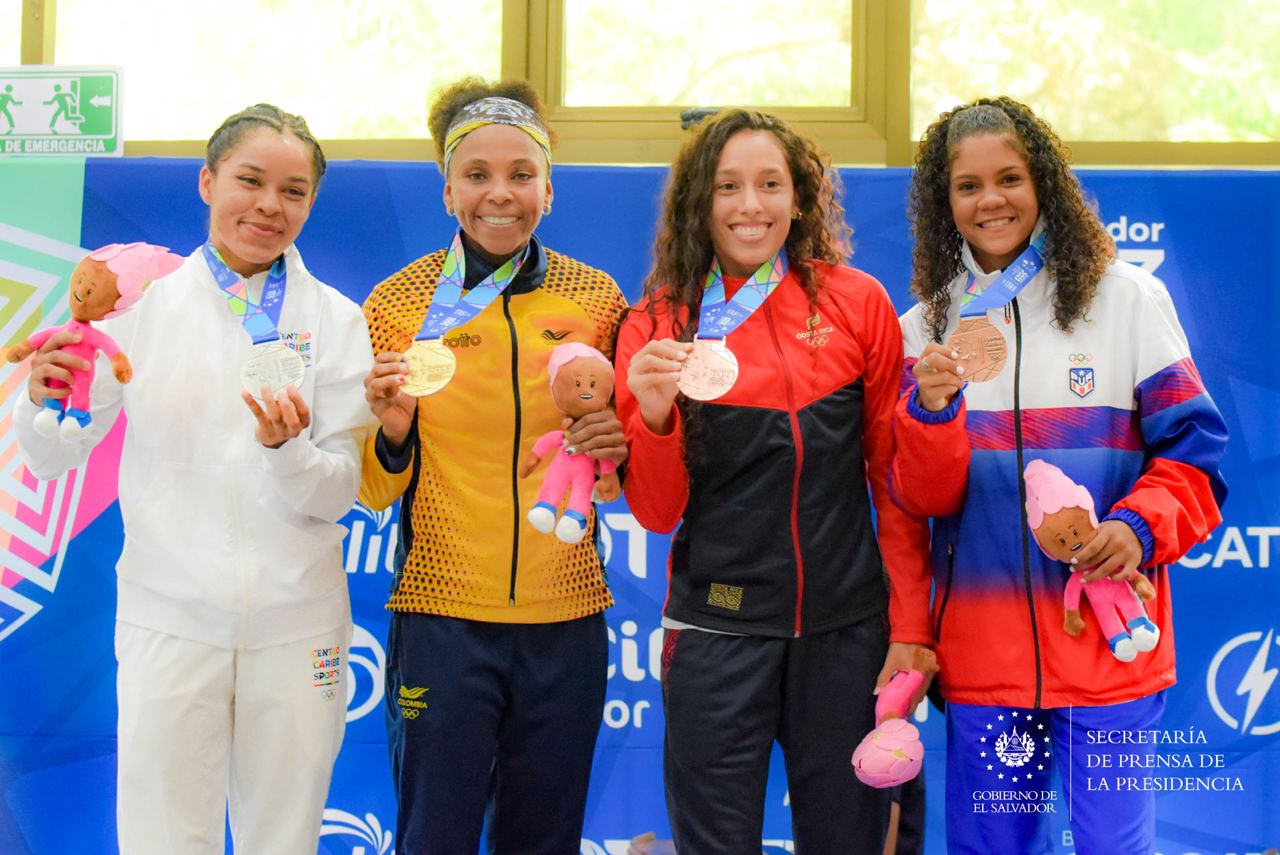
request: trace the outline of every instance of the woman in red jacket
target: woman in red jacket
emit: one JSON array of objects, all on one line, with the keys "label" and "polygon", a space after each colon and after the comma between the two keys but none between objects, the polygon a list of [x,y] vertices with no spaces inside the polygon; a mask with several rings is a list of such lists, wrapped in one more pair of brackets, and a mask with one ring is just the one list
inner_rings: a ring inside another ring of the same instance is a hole
[{"label": "woman in red jacket", "polygon": [[733,109],[703,122],[674,163],[645,297],[620,329],[618,407],[630,449],[626,496],[637,519],[650,530],[667,532],[683,522],[673,541],[664,625],[665,784],[675,842],[682,855],[759,852],[769,755],[776,739],[786,759],[797,852],[869,852],[881,850],[889,803],[885,794],[860,785],[848,760],[852,749],[873,724],[873,690],[899,669],[935,670],[928,613],[927,528],[892,505],[887,487],[902,342],[893,307],[876,279],[840,264],[848,254],[848,231],[837,196],[837,176],[818,149],[773,116]]}]

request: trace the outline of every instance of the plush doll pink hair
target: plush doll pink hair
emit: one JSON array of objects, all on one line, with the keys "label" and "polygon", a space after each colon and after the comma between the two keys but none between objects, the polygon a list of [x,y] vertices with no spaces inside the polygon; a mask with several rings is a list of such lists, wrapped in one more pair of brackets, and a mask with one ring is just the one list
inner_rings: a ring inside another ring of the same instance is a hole
[{"label": "plush doll pink hair", "polygon": [[1078,508],[1086,512],[1090,527],[1096,529],[1098,522],[1095,512],[1095,506],[1091,495],[1086,488],[1073,482],[1057,467],[1040,460],[1033,460],[1027,465],[1024,475],[1027,492],[1026,507],[1029,525],[1033,531],[1040,529],[1045,517],[1067,508]]},{"label": "plush doll pink hair", "polygon": [[918,671],[898,671],[879,694],[875,708],[876,727],[862,740],[851,758],[857,777],[864,783],[877,788],[895,787],[918,776],[922,765],[924,750],[918,729],[907,720],[911,699],[924,681],[924,675]]},{"label": "plush doll pink hair", "polygon": [[[1087,568],[1071,564],[1072,557],[1096,536],[1098,523],[1093,499],[1086,488],[1075,483],[1056,467],[1036,459],[1023,470],[1027,494],[1026,507],[1028,523],[1041,550],[1051,558],[1067,563],[1073,572],[1064,591],[1064,631],[1077,638],[1085,626],[1078,607],[1082,590],[1091,606],[1114,656],[1122,662],[1134,661],[1138,653],[1153,650],[1159,639],[1159,629],[1149,619],[1135,590],[1154,596],[1151,583],[1139,574],[1132,583],[1109,578],[1083,583],[1082,574]],[[1117,611],[1124,617],[1124,624],[1117,616]]]},{"label": "plush doll pink hair", "polygon": [[118,316],[141,300],[146,289],[153,281],[177,270],[183,262],[182,257],[168,251],[167,247],[162,247],[139,242],[127,244],[109,244],[90,253],[88,259],[105,263],[108,270],[116,275],[116,286],[119,296],[113,305],[113,310],[104,315],[104,319]]},{"label": "plush doll pink hair", "polygon": [[[537,502],[527,515],[531,524],[542,533],[554,532],[561,541],[576,543],[585,535],[587,518],[593,490],[601,501],[612,501],[622,493],[615,465],[609,460],[596,460],[584,454],[572,453],[564,447],[565,433],[560,430],[547,433],[538,439],[522,464],[519,476],[528,477],[548,453],[555,452],[539,493]],[[612,395],[614,382],[612,365],[601,352],[585,344],[570,342],[556,346],[547,365],[553,399],[558,409],[571,420],[607,408]],[[567,488],[570,492],[566,510],[557,523],[556,510]]]},{"label": "plush doll pink hair", "polygon": [[[91,322],[120,315],[141,300],[146,287],[154,280],[169,274],[182,265],[183,259],[162,247],[141,243],[107,245],[92,252],[81,261],[72,273],[69,290],[72,320],[66,324],[41,330],[7,351],[6,359],[13,363],[21,361],[44,345],[51,337],[64,330],[80,335],[80,341],[61,348],[62,352],[84,359],[89,365],[87,370],[71,369],[70,394],[64,398],[45,398],[44,408],[35,420],[35,429],[45,437],[59,433],[65,438],[73,437],[90,424],[90,390],[94,376],[97,353],[102,350],[111,360],[115,377],[121,383],[128,383],[133,373],[128,358],[108,335],[92,327]],[[49,380],[50,388],[63,388],[66,384],[59,380]]]},{"label": "plush doll pink hair", "polygon": [[547,368],[551,387],[554,395],[556,388],[557,377],[560,369],[566,364],[577,358],[584,357],[594,359],[608,367],[608,372],[612,376],[612,366],[608,359],[596,348],[577,342],[566,342],[553,349]]}]

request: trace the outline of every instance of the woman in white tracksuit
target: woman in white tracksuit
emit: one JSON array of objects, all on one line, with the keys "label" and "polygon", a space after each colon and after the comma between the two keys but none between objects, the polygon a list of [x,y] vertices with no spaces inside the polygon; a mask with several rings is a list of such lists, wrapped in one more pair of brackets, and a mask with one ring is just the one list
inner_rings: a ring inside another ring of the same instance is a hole
[{"label": "woman in white tracksuit", "polygon": [[[123,387],[101,368],[92,388],[91,424],[73,441],[42,437],[32,428],[38,401],[66,394],[49,387],[79,360],[56,349],[72,341],[65,332],[51,339],[36,356],[26,396],[14,410],[18,442],[30,471],[46,479],[82,464],[122,411],[128,416],[118,487],[126,540],[118,565],[117,651],[119,714],[118,818],[120,849],[126,855],[203,855],[223,852],[228,803],[237,855],[315,852],[331,771],[345,730],[347,654],[351,621],[337,520],[349,510],[357,493],[366,408],[361,380],[371,366],[369,337],[359,307],[308,273],[293,243],[307,219],[326,160],[302,118],[259,104],[229,118],[211,138],[198,189],[210,209],[210,237],[176,272],[156,282],[135,309],[100,325],[131,359],[135,376]],[[254,387],[257,400],[242,388],[242,365],[273,341],[289,346],[299,380],[281,392]]]}]

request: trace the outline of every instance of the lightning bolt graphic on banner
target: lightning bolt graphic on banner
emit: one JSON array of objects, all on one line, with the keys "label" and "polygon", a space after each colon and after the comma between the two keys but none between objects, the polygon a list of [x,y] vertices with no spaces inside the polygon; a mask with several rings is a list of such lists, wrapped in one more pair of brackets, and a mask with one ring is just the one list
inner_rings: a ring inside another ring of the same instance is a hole
[{"label": "lightning bolt graphic on banner", "polygon": [[1241,728],[1241,733],[1247,733],[1249,726],[1280,671],[1280,668],[1266,668],[1268,654],[1274,630],[1269,630],[1259,648],[1236,690],[1237,696],[1249,694]]}]

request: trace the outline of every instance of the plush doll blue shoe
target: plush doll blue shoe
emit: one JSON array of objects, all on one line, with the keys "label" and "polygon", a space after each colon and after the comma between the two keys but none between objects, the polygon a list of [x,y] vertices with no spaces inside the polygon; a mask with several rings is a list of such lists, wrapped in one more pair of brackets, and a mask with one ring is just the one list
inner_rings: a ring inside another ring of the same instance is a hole
[{"label": "plush doll blue shoe", "polygon": [[1128,633],[1121,633],[1107,640],[1111,651],[1116,659],[1122,662],[1130,662],[1136,659],[1138,651],[1133,639]]},{"label": "plush doll blue shoe", "polygon": [[567,510],[556,525],[555,530],[556,537],[565,543],[575,543],[581,540],[585,534],[587,525],[585,515],[573,510]]},{"label": "plush doll blue shoe", "polygon": [[1145,616],[1139,616],[1129,622],[1128,626],[1134,645],[1139,652],[1148,652],[1157,646],[1160,636],[1159,628]]},{"label": "plush doll blue shoe", "polygon": [[548,502],[538,501],[527,515],[528,522],[538,531],[544,534],[551,533],[556,525],[556,507]]}]

